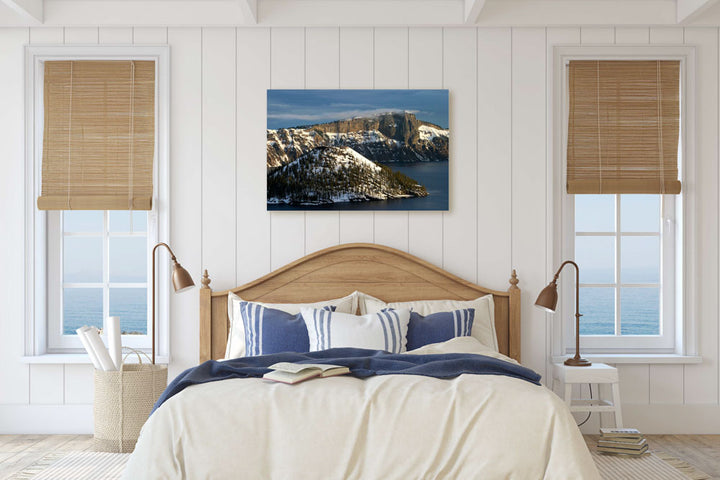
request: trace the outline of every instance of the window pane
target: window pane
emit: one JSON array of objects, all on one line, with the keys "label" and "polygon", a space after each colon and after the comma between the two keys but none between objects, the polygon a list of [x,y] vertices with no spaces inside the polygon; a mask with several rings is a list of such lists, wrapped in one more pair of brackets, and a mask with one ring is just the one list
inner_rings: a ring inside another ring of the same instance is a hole
[{"label": "window pane", "polygon": [[130,219],[130,211],[109,211],[109,232],[120,232],[127,233],[131,232]]},{"label": "window pane", "polygon": [[660,331],[659,298],[659,288],[621,288],[621,335],[659,335]]},{"label": "window pane", "polygon": [[100,329],[103,327],[103,292],[101,288],[63,288],[63,334],[68,335],[76,334],[76,330],[83,326],[94,326]]},{"label": "window pane", "polygon": [[615,231],[615,195],[575,195],[575,231],[580,232],[611,232]]},{"label": "window pane", "polygon": [[147,288],[110,288],[110,316],[119,316],[122,334],[147,334]]},{"label": "window pane", "polygon": [[132,228],[133,232],[147,232],[147,221],[148,211],[132,211]]},{"label": "window pane", "polygon": [[659,283],[660,273],[660,241],[659,237],[621,237],[621,283]]},{"label": "window pane", "polygon": [[581,335],[614,335],[615,329],[615,288],[580,288],[580,312],[583,316],[580,319],[580,331]]},{"label": "window pane", "polygon": [[64,232],[102,233],[103,227],[103,211],[81,211],[70,210],[66,211],[63,211],[63,228]]},{"label": "window pane", "polygon": [[75,283],[102,282],[103,278],[103,258],[102,237],[86,237],[66,236],[63,240],[63,280],[67,283]]},{"label": "window pane", "polygon": [[578,264],[580,268],[580,279],[581,283],[614,283],[615,279],[615,237],[577,236],[575,246],[575,260]]},{"label": "window pane", "polygon": [[144,237],[111,237],[109,246],[110,266],[110,282],[147,282],[147,263],[146,238]]},{"label": "window pane", "polygon": [[632,195],[621,195],[621,230],[628,232],[658,232],[660,224],[660,195],[642,195],[634,194]]}]

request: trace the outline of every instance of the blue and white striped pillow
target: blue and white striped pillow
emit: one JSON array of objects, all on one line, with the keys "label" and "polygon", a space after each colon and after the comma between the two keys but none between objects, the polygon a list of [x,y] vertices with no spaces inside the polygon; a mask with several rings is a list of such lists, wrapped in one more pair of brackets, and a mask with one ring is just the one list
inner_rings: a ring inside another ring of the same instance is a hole
[{"label": "blue and white striped pillow", "polygon": [[391,310],[360,316],[350,314],[312,309],[303,309],[301,313],[308,331],[310,351],[316,351],[339,347],[348,347],[384,350],[393,353],[400,353],[406,351],[407,337],[407,331],[410,315],[410,310],[406,309]]},{"label": "blue and white striped pillow", "polygon": [[472,330],[475,313],[474,308],[469,308],[446,312],[440,312],[424,316],[414,311],[411,312],[407,336],[407,349],[411,350],[419,348],[425,345],[443,342],[459,336],[470,336]]},{"label": "blue and white striped pillow", "polygon": [[[254,356],[285,352],[293,352],[304,353],[309,351],[308,333],[304,322],[300,314],[292,314],[266,307],[258,303],[250,302],[241,302],[239,311],[243,323],[245,338],[245,356]],[[325,306],[321,311],[334,311],[336,306]]]}]

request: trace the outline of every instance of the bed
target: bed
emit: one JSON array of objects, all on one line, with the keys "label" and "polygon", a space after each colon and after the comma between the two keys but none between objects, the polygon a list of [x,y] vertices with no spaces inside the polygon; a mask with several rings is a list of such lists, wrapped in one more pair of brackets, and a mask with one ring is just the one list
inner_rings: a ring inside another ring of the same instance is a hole
[{"label": "bed", "polygon": [[[361,379],[348,376],[328,378],[296,385],[272,384],[259,378],[233,378],[190,386],[169,398],[149,417],[127,466],[125,478],[380,479],[434,478],[593,479],[600,478],[574,419],[561,399],[545,388],[510,376],[463,374],[447,380],[415,375],[379,375]],[[492,295],[497,349],[491,348],[468,336],[430,345],[411,353],[432,358],[441,354],[483,356],[509,363],[520,362],[520,291],[515,270],[511,275],[508,291],[497,291],[473,284],[409,254],[387,247],[370,244],[345,244],[316,252],[247,284],[231,290],[212,292],[210,276],[206,270],[200,291],[200,362],[223,359],[228,341],[228,295],[235,294],[249,301],[273,303],[308,303],[347,295],[357,290],[387,302],[442,299],[472,300],[482,295]],[[219,365],[224,362],[209,362],[202,365]]]}]

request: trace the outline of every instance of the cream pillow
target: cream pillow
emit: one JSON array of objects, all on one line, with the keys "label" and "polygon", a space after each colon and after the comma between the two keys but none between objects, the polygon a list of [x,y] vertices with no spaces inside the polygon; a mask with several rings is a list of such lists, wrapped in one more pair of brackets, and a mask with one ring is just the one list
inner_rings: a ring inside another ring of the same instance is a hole
[{"label": "cream pillow", "polygon": [[302,309],[302,316],[308,331],[310,352],[335,348],[346,347],[388,351],[392,353],[401,353],[406,351],[408,325],[410,317],[410,309],[399,309],[360,316],[317,309]]},{"label": "cream pillow", "polygon": [[475,309],[475,315],[471,335],[482,343],[495,351],[499,351],[494,320],[494,303],[492,295],[487,295],[470,301],[448,300],[423,300],[408,302],[396,302],[386,303],[376,298],[358,291],[359,305],[361,315],[378,312],[386,308],[393,308],[397,309],[406,308],[425,316],[435,313],[471,308]]},{"label": "cream pillow", "polygon": [[[225,357],[226,359],[237,358],[245,356],[245,335],[244,328],[240,312],[240,303],[245,301],[231,291],[228,295],[228,315],[230,327],[227,344]],[[335,312],[355,314],[358,306],[358,292],[355,292],[345,297],[313,303],[299,304],[276,304],[256,302],[264,307],[278,310],[295,315],[300,313],[302,309],[321,309],[326,306],[336,306]]]},{"label": "cream pillow", "polygon": [[482,344],[476,338],[464,336],[451,339],[444,342],[426,345],[417,349],[409,350],[404,354],[437,354],[462,353],[479,354],[502,360],[519,365],[517,361],[502,354]]}]

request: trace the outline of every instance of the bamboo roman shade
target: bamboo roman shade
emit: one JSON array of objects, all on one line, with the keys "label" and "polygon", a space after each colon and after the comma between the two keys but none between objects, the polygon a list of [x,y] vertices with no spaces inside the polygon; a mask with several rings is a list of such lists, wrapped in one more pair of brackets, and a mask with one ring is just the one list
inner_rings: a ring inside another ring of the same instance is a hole
[{"label": "bamboo roman shade", "polygon": [[38,199],[38,209],[45,210],[151,210],[153,187],[153,162],[155,138],[155,61],[98,61],[46,61],[44,71],[44,127],[41,195]]},{"label": "bamboo roman shade", "polygon": [[567,163],[567,193],[574,194],[627,193],[648,194],[678,194],[682,190],[678,176],[678,153],[680,118],[680,61],[569,61],[569,113]]}]

